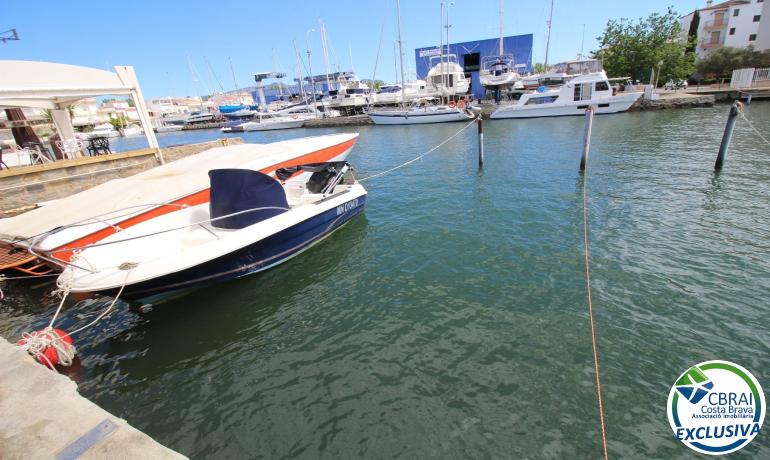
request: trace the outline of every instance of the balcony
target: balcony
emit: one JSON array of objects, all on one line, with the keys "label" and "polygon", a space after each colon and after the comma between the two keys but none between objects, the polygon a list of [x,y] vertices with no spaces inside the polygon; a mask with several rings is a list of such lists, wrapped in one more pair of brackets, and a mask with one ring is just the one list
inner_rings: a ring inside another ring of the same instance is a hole
[{"label": "balcony", "polygon": [[703,30],[706,32],[721,31],[725,29],[729,22],[723,19],[717,19],[719,20],[708,21],[704,23]]},{"label": "balcony", "polygon": [[711,37],[700,41],[698,44],[703,50],[708,50],[720,47],[724,45],[725,39],[723,34],[719,38],[715,38]]}]

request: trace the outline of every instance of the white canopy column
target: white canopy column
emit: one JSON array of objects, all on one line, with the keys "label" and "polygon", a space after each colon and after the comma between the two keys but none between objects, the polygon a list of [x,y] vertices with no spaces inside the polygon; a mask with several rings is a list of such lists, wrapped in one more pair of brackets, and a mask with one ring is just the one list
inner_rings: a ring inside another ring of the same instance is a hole
[{"label": "white canopy column", "polygon": [[129,66],[116,66],[115,70],[122,82],[128,87],[132,88],[130,92],[130,96],[133,101],[148,143],[148,147],[157,149],[157,157],[161,164],[165,163],[162,153],[159,147],[141,91],[133,67]]},{"label": "white canopy column", "polygon": [[75,139],[75,132],[67,109],[53,109],[50,111],[52,116],[53,121],[62,143]]}]

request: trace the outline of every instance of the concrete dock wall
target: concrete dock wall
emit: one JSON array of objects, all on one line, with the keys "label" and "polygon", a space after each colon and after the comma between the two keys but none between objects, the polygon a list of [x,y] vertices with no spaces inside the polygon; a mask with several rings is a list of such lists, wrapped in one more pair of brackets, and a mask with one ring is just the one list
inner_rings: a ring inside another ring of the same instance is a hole
[{"label": "concrete dock wall", "polygon": [[182,455],[161,445],[123,420],[107,412],[78,394],[76,384],[68,378],[37,363],[23,350],[0,337],[0,432],[0,459],[97,459],[110,458],[133,459],[185,459]]},{"label": "concrete dock wall", "polygon": [[[28,209],[38,203],[62,198],[114,179],[130,176],[159,165],[155,149],[143,149],[129,152],[118,153],[94,157],[86,157],[38,165],[9,169],[0,171],[0,217],[14,214],[19,211]],[[168,147],[161,149],[165,162],[170,162],[208,149],[225,145],[243,144],[243,138],[229,138],[209,142]]]}]

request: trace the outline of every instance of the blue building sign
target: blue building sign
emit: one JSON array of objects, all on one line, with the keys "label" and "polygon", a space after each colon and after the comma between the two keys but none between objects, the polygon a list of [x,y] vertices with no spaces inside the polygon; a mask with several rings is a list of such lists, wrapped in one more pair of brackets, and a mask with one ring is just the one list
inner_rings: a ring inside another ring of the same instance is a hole
[{"label": "blue building sign", "polygon": [[[479,80],[479,71],[482,59],[487,56],[496,56],[499,52],[499,38],[457,43],[449,44],[449,53],[457,56],[458,63],[462,66],[466,74],[471,80],[471,90],[475,98],[480,98],[484,96],[484,90]],[[515,64],[519,73],[524,74],[532,71],[532,52],[533,34],[503,37],[504,53],[513,55]],[[415,49],[416,72],[419,79],[425,79],[430,68],[430,57],[441,54],[438,45]]]}]

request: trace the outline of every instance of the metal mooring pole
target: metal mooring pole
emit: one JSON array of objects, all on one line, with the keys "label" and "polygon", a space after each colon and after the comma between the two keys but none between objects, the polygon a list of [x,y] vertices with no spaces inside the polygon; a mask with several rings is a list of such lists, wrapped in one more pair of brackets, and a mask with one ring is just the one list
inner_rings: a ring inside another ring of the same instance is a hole
[{"label": "metal mooring pole", "polygon": [[587,166],[588,156],[590,148],[590,143],[592,130],[592,126],[594,115],[594,110],[593,106],[589,105],[586,109],[586,113],[583,148],[580,165],[580,171],[584,172]]},{"label": "metal mooring pole", "polygon": [[740,110],[740,102],[736,101],[731,107],[721,143],[715,165],[715,171],[721,171],[724,161],[724,159],[727,153],[732,136],[736,120]]},{"label": "metal mooring pole", "polygon": [[483,134],[483,119],[480,113],[477,120],[478,128],[478,161],[479,169],[483,168],[484,158]]}]

